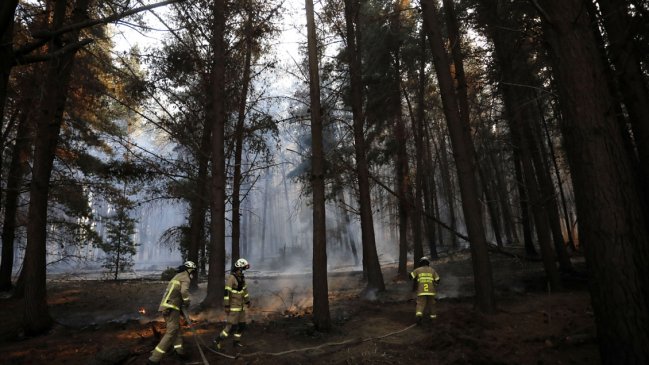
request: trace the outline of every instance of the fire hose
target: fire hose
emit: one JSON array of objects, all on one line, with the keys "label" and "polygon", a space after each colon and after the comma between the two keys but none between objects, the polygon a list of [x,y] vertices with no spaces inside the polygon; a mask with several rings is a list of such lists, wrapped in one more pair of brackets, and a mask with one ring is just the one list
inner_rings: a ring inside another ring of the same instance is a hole
[{"label": "fire hose", "polygon": [[193,334],[194,339],[196,344],[198,348],[204,365],[209,365],[209,363],[206,358],[201,346],[198,342],[199,338],[194,327],[194,325],[188,313],[187,312],[186,308],[182,307],[182,312]]},{"label": "fire hose", "polygon": [[213,349],[204,342],[197,334],[184,308],[183,313],[189,324],[202,357],[204,365],[209,365],[202,350],[201,345],[203,346],[211,352],[220,356],[230,359],[235,359],[244,357],[248,358],[265,355],[268,356],[283,356],[291,353],[317,350],[329,346],[336,346],[353,344],[357,344],[369,341],[380,339],[404,332],[414,328],[417,324],[413,324],[402,329],[378,336],[358,339],[351,339],[339,342],[332,342],[319,345],[318,346],[295,349],[274,353],[261,351],[247,354],[228,355]]}]

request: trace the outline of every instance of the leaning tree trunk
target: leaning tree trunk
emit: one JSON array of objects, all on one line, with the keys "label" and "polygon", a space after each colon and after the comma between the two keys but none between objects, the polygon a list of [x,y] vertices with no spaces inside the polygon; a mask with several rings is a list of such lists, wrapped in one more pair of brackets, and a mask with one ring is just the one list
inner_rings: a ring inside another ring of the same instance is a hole
[{"label": "leaning tree trunk", "polygon": [[326,234],[325,189],[322,114],[320,100],[320,90],[318,60],[313,4],[313,0],[305,0],[306,9],[308,40],[308,52],[311,120],[312,154],[312,162],[311,181],[313,192],[313,323],[318,330],[325,331],[329,330],[331,326],[328,297]]},{"label": "leaning tree trunk", "polygon": [[454,152],[466,225],[470,242],[475,282],[476,302],[478,309],[485,313],[492,313],[496,310],[492,273],[485,233],[481,217],[481,209],[475,173],[475,166],[473,145],[470,133],[470,126],[463,123],[460,114],[449,63],[441,34],[441,29],[438,18],[438,11],[434,0],[422,0],[422,6],[424,21],[433,55],[434,63],[441,93],[443,107]]},{"label": "leaning tree trunk", "polygon": [[367,291],[385,291],[385,286],[376,248],[374,225],[373,224],[372,206],[370,190],[369,173],[366,156],[366,144],[364,134],[364,115],[362,107],[363,103],[360,53],[357,41],[356,26],[359,20],[359,5],[358,0],[345,0],[346,37],[349,58],[351,93],[351,103],[353,118],[354,145],[356,161],[356,173],[358,181],[363,261],[364,271],[367,276]]},{"label": "leaning tree trunk", "polygon": [[591,296],[595,313],[600,351],[603,364],[649,364],[649,264],[649,232],[638,175],[625,148],[620,129],[613,113],[613,101],[605,79],[605,72],[590,26],[591,19],[580,0],[540,0],[538,8],[543,20],[544,35],[550,49],[552,63],[564,116],[562,128],[575,191],[580,240],[583,244],[589,272]]},{"label": "leaning tree trunk", "polygon": [[202,303],[203,307],[220,309],[223,305],[223,295],[225,284],[225,187],[226,183],[225,168],[225,124],[226,120],[225,101],[226,97],[225,90],[225,56],[226,52],[225,35],[225,17],[226,5],[225,0],[214,0],[213,13],[214,18],[212,39],[214,56],[212,71],[212,99],[210,105],[210,115],[212,126],[212,187],[210,199],[211,213],[211,225],[209,266],[207,294]]}]

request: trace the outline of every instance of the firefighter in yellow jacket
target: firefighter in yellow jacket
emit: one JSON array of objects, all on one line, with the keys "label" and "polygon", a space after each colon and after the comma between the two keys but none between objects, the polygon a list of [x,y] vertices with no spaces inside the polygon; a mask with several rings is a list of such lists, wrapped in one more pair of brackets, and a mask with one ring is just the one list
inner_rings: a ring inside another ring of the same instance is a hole
[{"label": "firefighter in yellow jacket", "polygon": [[165,334],[153,351],[148,360],[148,364],[158,364],[162,358],[172,349],[183,359],[186,355],[183,344],[180,328],[180,317],[182,308],[189,308],[190,303],[189,290],[190,281],[196,269],[195,263],[191,261],[186,261],[183,265],[178,268],[178,272],[170,281],[164,293],[159,309],[163,314],[166,324],[166,330]]},{"label": "firefighter in yellow jacket", "polygon": [[241,258],[235,262],[234,268],[228,278],[225,285],[224,300],[224,305],[227,316],[225,328],[220,333],[218,338],[214,340],[214,345],[217,350],[222,349],[222,342],[229,337],[232,332],[233,344],[236,347],[243,347],[241,340],[242,334],[246,326],[246,307],[250,308],[250,300],[243,271],[250,268],[249,264],[245,259]]},{"label": "firefighter in yellow jacket", "polygon": [[436,318],[435,307],[435,301],[436,287],[440,280],[439,276],[433,268],[429,266],[430,261],[428,257],[424,256],[419,261],[419,266],[409,275],[413,281],[413,289],[416,289],[417,294],[416,307],[416,318],[417,324],[421,323],[424,313],[428,312],[431,319]]}]

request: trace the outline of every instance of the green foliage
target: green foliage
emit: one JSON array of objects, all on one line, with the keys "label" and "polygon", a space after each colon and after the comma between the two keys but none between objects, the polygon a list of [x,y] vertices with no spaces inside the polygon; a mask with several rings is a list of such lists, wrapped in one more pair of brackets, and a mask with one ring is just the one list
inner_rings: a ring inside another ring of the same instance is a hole
[{"label": "green foliage", "polygon": [[133,265],[133,260],[132,256],[136,254],[136,248],[137,244],[133,241],[133,235],[135,232],[136,219],[132,218],[129,214],[133,207],[133,203],[126,197],[122,195],[118,195],[113,197],[111,202],[113,205],[115,213],[107,218],[106,227],[107,236],[99,247],[106,253],[102,267],[108,270],[116,281],[119,273],[129,270]]}]

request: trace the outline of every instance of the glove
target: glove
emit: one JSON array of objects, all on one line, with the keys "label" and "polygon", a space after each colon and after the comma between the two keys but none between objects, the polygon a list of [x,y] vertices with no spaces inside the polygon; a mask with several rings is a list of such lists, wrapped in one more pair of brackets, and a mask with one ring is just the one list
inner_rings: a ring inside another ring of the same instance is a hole
[{"label": "glove", "polygon": [[251,302],[249,301],[245,303],[248,308],[252,307],[251,306]]},{"label": "glove", "polygon": [[229,313],[230,311],[230,306],[225,306],[224,308],[226,313]]},{"label": "glove", "polygon": [[183,303],[184,308],[185,308],[189,309],[190,307],[191,302],[188,300]]}]

